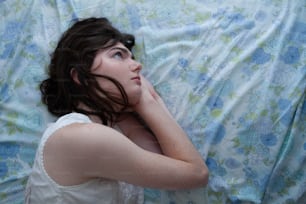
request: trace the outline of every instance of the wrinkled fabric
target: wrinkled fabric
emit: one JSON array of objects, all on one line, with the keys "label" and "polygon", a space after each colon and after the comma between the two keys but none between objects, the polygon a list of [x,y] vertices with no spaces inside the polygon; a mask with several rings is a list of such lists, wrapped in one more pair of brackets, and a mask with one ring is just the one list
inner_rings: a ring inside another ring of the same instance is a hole
[{"label": "wrinkled fabric", "polygon": [[136,38],[135,56],[143,65],[143,74],[149,79],[160,94],[174,117],[186,132],[203,157],[210,171],[209,183],[207,188],[179,191],[168,191],[153,189],[145,189],[145,203],[225,203],[245,204],[250,203],[305,203],[306,175],[306,117],[305,89],[306,85],[306,17],[305,0],[256,0],[246,1],[234,0],[230,1],[218,0],[180,0],[154,1],[132,0],[125,1],[101,0],[82,1],[78,0],[48,0],[38,1],[0,0],[0,127],[0,180],[1,204],[22,203],[26,181],[31,170],[37,146],[43,131],[48,123],[55,120],[40,102],[39,83],[47,76],[46,67],[49,62],[49,57],[60,36],[75,20],[93,16],[104,16],[110,19],[116,27],[126,32],[134,34]]}]

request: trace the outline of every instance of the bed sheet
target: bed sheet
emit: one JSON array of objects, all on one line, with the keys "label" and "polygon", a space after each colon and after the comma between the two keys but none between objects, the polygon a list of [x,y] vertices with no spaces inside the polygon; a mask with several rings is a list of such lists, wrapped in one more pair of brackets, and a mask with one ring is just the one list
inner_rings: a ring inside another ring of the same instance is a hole
[{"label": "bed sheet", "polygon": [[46,65],[60,35],[74,20],[94,16],[104,16],[110,19],[117,28],[135,34],[137,46],[134,51],[135,56],[143,65],[143,73],[152,83],[165,101],[171,112],[186,132],[205,160],[210,172],[209,187],[180,191],[166,191],[154,189],[145,189],[145,204],[168,203],[210,204],[229,203],[241,204],[252,203],[306,203],[306,104],[305,100],[306,72],[306,2],[302,0],[251,0],[247,1],[203,0],[176,0],[158,1],[130,0],[33,0],[29,1],[13,0],[0,0],[0,202],[4,204],[22,203],[25,184],[30,172],[38,142],[45,127],[54,119],[41,103],[38,85],[46,76]]}]

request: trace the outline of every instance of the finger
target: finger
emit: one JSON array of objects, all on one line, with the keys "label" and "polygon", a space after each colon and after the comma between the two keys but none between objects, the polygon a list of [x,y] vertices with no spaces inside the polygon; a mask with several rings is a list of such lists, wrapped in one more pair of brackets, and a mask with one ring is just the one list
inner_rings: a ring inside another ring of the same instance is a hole
[{"label": "finger", "polygon": [[152,84],[143,76],[142,75],[142,79],[145,85],[148,89],[150,93],[155,99],[159,97],[158,93],[156,92]]}]

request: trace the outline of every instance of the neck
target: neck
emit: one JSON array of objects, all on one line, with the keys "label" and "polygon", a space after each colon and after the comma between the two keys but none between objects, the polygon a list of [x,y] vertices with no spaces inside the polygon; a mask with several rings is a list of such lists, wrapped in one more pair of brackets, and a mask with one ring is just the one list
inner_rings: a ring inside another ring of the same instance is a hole
[{"label": "neck", "polygon": [[[101,117],[99,117],[96,115],[91,114],[87,114],[87,115],[90,119],[92,122],[102,124],[102,122],[100,118]],[[86,111],[91,111],[91,109],[87,106],[82,103],[80,103],[77,108],[82,109]]]}]

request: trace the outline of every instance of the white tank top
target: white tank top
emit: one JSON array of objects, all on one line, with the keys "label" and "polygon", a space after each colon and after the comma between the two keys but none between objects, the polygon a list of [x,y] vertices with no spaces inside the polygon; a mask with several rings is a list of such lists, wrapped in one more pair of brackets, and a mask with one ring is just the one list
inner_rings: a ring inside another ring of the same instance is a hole
[{"label": "white tank top", "polygon": [[62,186],[56,183],[47,173],[44,167],[43,158],[43,150],[46,142],[53,133],[60,128],[73,123],[91,123],[92,121],[85,115],[78,113],[71,113],[61,117],[54,123],[49,126],[44,133],[39,144],[34,163],[31,175],[29,177],[26,188],[25,203],[28,204],[142,204],[144,201],[143,188],[122,182],[113,180],[95,179],[79,185],[67,186]]}]

